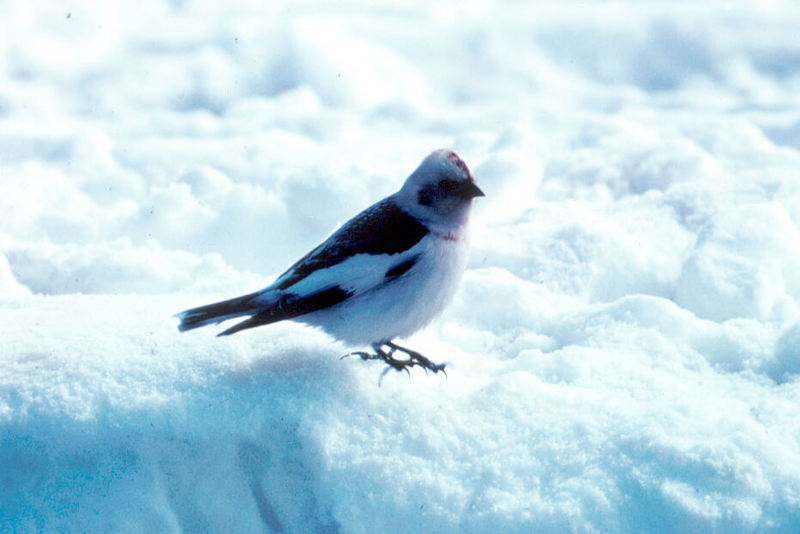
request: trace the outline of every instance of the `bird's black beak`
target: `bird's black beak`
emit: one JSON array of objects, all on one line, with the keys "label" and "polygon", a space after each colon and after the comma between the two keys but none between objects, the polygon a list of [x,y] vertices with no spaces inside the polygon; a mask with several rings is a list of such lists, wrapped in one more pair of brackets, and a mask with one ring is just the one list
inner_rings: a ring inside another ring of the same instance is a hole
[{"label": "bird's black beak", "polygon": [[471,199],[477,197],[481,197],[485,196],[484,192],[471,180],[466,181],[462,182],[459,188],[459,195],[466,199]]}]

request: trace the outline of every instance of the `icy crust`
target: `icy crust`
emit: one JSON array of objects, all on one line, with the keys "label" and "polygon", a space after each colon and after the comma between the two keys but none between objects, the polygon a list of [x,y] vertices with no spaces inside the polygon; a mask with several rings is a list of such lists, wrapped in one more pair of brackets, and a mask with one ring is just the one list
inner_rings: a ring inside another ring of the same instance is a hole
[{"label": "icy crust", "polygon": [[[505,532],[677,532],[681,531],[788,532],[797,525],[800,489],[800,420],[796,416],[800,390],[791,375],[797,372],[796,327],[780,334],[751,321],[718,323],[698,318],[662,297],[630,296],[575,312],[574,302],[561,302],[544,288],[487,269],[468,274],[462,299],[481,299],[486,290],[499,291],[509,313],[527,313],[517,321],[537,327],[524,330],[490,308],[478,314],[460,299],[438,327],[417,338],[417,347],[450,361],[450,377],[391,374],[378,386],[379,365],[337,358],[346,350],[320,333],[295,324],[277,325],[270,331],[221,340],[208,333],[177,336],[169,314],[207,296],[83,296],[35,297],[4,301],[0,310],[0,335],[7,340],[0,362],[0,496],[3,531],[91,531],[484,532],[498,528]],[[563,311],[552,315],[530,309],[530,299]]]},{"label": "icy crust", "polygon": [[[186,305],[190,300],[160,297],[65,296],[4,303],[2,315],[28,334],[15,333],[1,360],[0,417],[2,421],[0,530],[12,532],[45,531],[191,532],[206,531],[259,532],[270,524],[273,531],[315,531],[332,522],[317,502],[305,447],[312,443],[303,437],[306,428],[334,391],[350,389],[353,378],[343,371],[331,373],[322,363],[339,363],[323,335],[279,327],[267,344],[250,340],[214,344],[212,336],[176,336],[171,312]],[[262,354],[283,352],[286,358],[263,360]],[[9,328],[4,328],[3,339],[9,339]]]}]

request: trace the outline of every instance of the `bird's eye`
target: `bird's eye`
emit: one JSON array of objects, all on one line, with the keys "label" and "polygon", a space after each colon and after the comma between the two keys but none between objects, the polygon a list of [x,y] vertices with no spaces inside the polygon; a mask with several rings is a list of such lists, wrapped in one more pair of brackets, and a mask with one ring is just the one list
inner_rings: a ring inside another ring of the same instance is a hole
[{"label": "bird's eye", "polygon": [[454,190],[458,185],[456,181],[448,179],[442,179],[438,184],[440,189],[445,192],[450,192]]}]

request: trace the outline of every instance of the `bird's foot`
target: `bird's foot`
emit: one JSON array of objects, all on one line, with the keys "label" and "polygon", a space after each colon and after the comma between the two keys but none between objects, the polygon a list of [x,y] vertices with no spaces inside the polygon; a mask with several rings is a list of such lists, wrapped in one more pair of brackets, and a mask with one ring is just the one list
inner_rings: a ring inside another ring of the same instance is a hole
[{"label": "bird's foot", "polygon": [[[360,351],[347,354],[343,358],[351,355],[358,356],[363,360],[381,360],[387,364],[387,368],[384,371],[381,376],[383,376],[391,369],[399,371],[405,371],[410,374],[409,369],[416,366],[422,368],[426,372],[431,371],[435,373],[441,372],[447,376],[445,369],[446,364],[437,364],[418,352],[402,347],[390,341],[385,343],[372,345],[375,353]],[[398,359],[393,356],[398,352],[404,353],[408,358],[403,359]],[[388,350],[383,348],[388,346]]]}]

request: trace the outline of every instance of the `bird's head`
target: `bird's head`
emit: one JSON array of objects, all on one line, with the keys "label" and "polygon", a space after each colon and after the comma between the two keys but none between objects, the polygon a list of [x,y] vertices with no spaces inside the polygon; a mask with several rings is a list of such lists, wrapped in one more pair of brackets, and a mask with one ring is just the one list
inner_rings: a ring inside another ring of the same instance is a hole
[{"label": "bird's head", "polygon": [[429,154],[409,177],[397,195],[400,207],[424,222],[443,231],[453,231],[467,222],[473,199],[485,195],[476,184],[469,168],[453,150],[441,149]]}]

